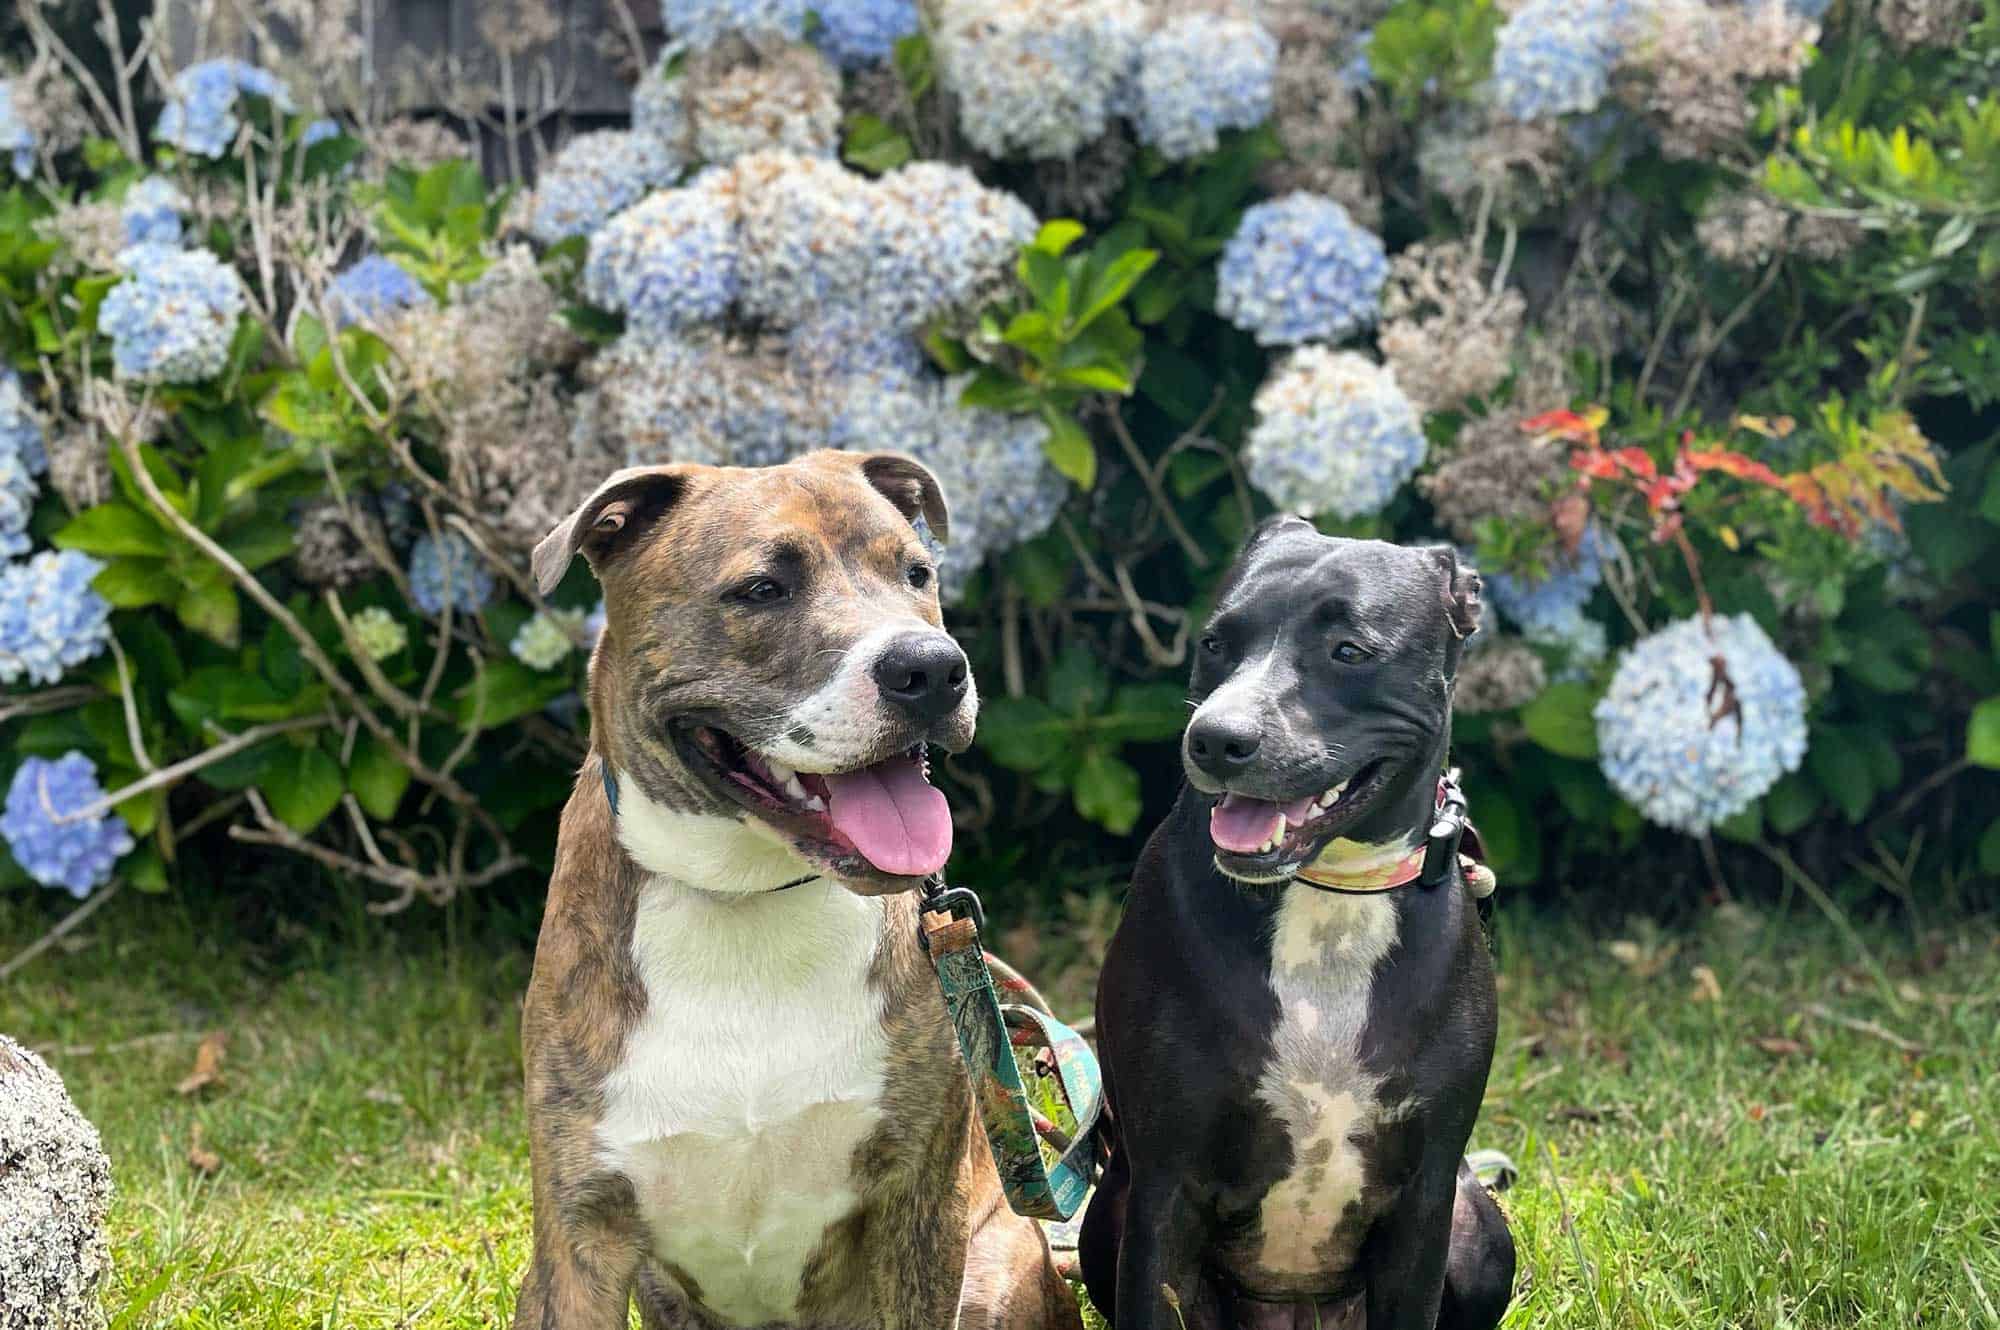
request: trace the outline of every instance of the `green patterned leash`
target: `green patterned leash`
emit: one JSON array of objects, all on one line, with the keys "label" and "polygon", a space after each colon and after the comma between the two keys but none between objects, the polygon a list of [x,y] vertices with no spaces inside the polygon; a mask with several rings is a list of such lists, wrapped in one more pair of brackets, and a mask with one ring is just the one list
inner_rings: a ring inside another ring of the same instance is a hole
[{"label": "green patterned leash", "polygon": [[[1066,1221],[1079,1210],[1094,1179],[1097,1162],[1096,1127],[1102,1108],[1101,1074],[1093,1053],[1080,1035],[1047,1013],[1029,1005],[1002,1002],[980,939],[985,920],[978,897],[969,890],[948,887],[935,875],[924,886],[919,939],[931,961],[972,1084],[974,1099],[1010,1207],[1018,1214],[1039,1219]],[[1030,1105],[1014,1052],[1016,1046],[1048,1049],[1065,1099],[1077,1122],[1074,1136],[1068,1136]],[[1057,1156],[1051,1163],[1043,1150],[1046,1139]]]}]

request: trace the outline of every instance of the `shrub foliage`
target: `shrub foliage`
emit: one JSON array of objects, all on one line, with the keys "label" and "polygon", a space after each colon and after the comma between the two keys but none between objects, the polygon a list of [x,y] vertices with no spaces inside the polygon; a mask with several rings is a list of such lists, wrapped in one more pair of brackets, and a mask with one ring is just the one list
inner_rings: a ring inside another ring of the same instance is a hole
[{"label": "shrub foliage", "polygon": [[495,83],[456,89],[431,121],[383,114],[339,5],[313,34],[238,24],[246,55],[169,70],[155,29],[75,31],[29,4],[0,73],[0,620],[6,880],[88,893],[116,875],[145,890],[228,868],[231,844],[267,847],[378,883],[385,910],[537,873],[588,735],[581,686],[601,607],[586,569],[544,598],[525,574],[527,549],[617,465],[674,459],[764,465],[818,446],[904,449],[939,471],[955,510],[942,585],[989,699],[975,750],[941,767],[970,831],[956,872],[984,885],[1118,871],[1172,795],[1189,647],[1236,542],[1269,511],[1301,511],[1333,534],[1456,543],[1487,574],[1489,609],[1461,679],[1458,757],[1503,878],[1564,883],[1644,855],[1649,874],[1704,883],[1772,865],[1886,886],[2000,872],[2000,468],[2000,10],[1992,0],[1606,0],[1162,3],[938,0],[805,6],[686,0],[664,50],[635,50],[634,127],[569,134],[552,88],[526,75],[556,30],[534,5],[486,35]]}]

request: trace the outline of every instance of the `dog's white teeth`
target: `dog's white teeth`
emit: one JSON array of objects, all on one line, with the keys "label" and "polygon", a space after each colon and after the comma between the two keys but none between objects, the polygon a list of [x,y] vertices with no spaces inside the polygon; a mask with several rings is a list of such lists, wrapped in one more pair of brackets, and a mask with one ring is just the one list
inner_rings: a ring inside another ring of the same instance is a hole
[{"label": "dog's white teeth", "polygon": [[808,811],[817,813],[826,811],[826,803],[819,795],[813,795],[803,800],[803,807]]},{"label": "dog's white teeth", "polygon": [[1276,823],[1276,828],[1272,835],[1260,848],[1260,852],[1270,852],[1276,850],[1286,835],[1288,824],[1284,815],[1280,814]]},{"label": "dog's white teeth", "polygon": [[765,763],[774,783],[783,786],[794,778],[794,770],[785,764],[774,759],[765,758]]},{"label": "dog's white teeth", "polygon": [[788,774],[781,783],[781,789],[789,799],[796,803],[805,804],[808,798],[808,793],[800,780],[794,775]]}]

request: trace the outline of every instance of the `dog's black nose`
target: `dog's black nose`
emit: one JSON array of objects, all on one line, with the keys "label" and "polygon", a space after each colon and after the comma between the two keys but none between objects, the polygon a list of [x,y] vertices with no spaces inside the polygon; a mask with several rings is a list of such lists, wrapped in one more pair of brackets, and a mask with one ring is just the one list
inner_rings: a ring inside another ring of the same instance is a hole
[{"label": "dog's black nose", "polygon": [[1196,718],[1188,729],[1186,744],[1189,759],[1204,773],[1217,779],[1225,779],[1238,773],[1252,762],[1261,744],[1261,736],[1254,717],[1228,713]]},{"label": "dog's black nose", "polygon": [[965,655],[955,642],[941,633],[911,633],[895,638],[887,645],[873,666],[873,676],[884,699],[917,719],[927,723],[949,714],[964,698],[968,689],[969,669]]}]

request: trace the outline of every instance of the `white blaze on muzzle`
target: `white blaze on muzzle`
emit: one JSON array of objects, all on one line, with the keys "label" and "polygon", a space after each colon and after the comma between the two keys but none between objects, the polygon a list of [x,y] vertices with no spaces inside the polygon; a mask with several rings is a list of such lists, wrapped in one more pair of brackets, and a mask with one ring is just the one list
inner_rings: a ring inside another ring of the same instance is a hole
[{"label": "white blaze on muzzle", "polygon": [[[785,711],[772,738],[759,746],[764,757],[800,772],[821,773],[846,770],[877,753],[896,717],[882,695],[873,671],[882,654],[891,642],[910,633],[947,635],[919,618],[904,617],[881,624],[848,646],[836,671],[818,688]],[[965,696],[957,708],[969,717],[977,708],[976,688],[968,678]]]}]

